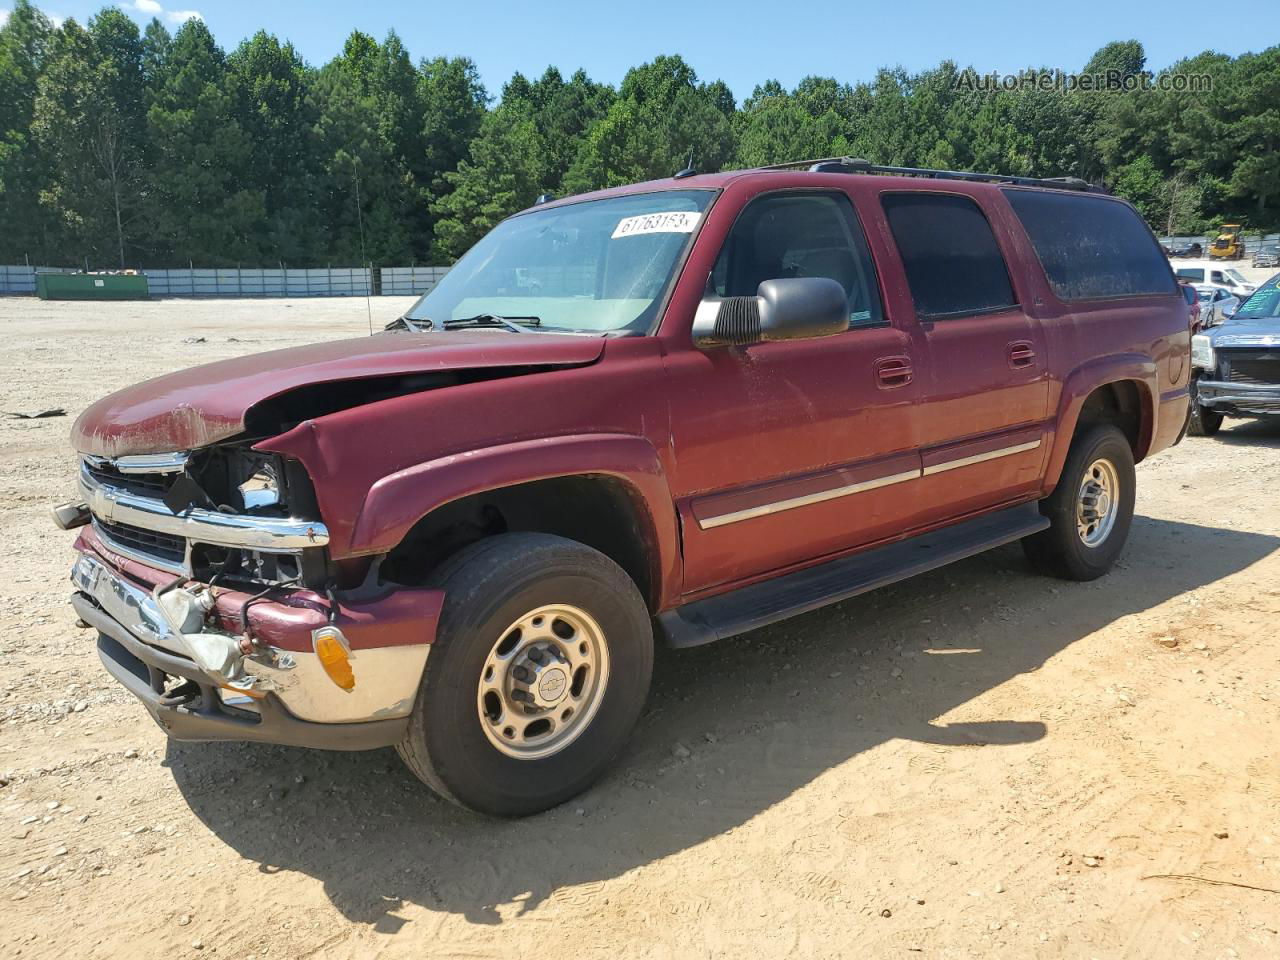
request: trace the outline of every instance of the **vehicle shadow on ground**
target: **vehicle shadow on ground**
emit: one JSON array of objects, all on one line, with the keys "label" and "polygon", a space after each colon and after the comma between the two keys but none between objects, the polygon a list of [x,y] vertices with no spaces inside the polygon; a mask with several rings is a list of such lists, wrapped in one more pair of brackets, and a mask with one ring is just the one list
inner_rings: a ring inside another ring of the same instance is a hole
[{"label": "vehicle shadow on ground", "polygon": [[1280,448],[1280,418],[1257,420],[1226,420],[1220,433],[1213,437],[1212,441],[1234,445],[1264,448]]},{"label": "vehicle shadow on ground", "polygon": [[[893,739],[994,748],[1037,740],[1048,732],[1041,722],[997,716],[970,723],[935,723],[944,714],[1020,674],[1035,670],[1072,643],[1122,618],[1239,572],[1280,548],[1279,537],[1137,517],[1125,557],[1109,576],[1089,585],[1067,583],[1032,575],[1016,544],[742,638],[692,650],[660,652],[649,710],[611,775],[582,797],[544,815],[520,821],[487,820],[433,799],[387,750],[361,754],[324,753],[267,746],[169,744],[166,762],[192,810],[222,840],[265,871],[294,870],[319,879],[332,903],[349,919],[391,933],[406,922],[399,914],[406,903],[462,915],[474,923],[496,924],[550,901],[575,905],[618,893],[602,883],[739,826],[839,764]],[[868,798],[850,793],[854,808]]]}]

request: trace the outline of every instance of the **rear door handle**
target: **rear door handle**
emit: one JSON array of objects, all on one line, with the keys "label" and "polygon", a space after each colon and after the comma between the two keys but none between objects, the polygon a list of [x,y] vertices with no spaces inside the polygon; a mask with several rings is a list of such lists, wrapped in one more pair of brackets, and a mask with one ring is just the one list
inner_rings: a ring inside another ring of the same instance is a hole
[{"label": "rear door handle", "polygon": [[913,378],[913,370],[909,358],[899,356],[878,359],[875,364],[877,384],[881,389],[890,389],[904,386],[910,384]]},{"label": "rear door handle", "polygon": [[1036,360],[1036,353],[1031,343],[1027,341],[1016,341],[1009,344],[1007,350],[1007,356],[1009,365],[1014,368],[1025,368],[1033,365]]}]

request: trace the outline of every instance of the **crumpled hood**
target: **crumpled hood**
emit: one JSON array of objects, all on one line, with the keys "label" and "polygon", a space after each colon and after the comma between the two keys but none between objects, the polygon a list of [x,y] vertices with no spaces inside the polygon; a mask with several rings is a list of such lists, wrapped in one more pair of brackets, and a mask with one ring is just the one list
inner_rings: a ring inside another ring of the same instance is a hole
[{"label": "crumpled hood", "polygon": [[201,365],[137,384],[103,398],[83,412],[72,427],[71,443],[79,453],[109,457],[196,449],[243,433],[247,413],[256,405],[304,386],[342,381],[489,368],[518,368],[585,365],[598,359],[604,348],[604,338],[545,333],[514,334],[504,331],[453,331],[445,333],[389,334],[282,349]]}]

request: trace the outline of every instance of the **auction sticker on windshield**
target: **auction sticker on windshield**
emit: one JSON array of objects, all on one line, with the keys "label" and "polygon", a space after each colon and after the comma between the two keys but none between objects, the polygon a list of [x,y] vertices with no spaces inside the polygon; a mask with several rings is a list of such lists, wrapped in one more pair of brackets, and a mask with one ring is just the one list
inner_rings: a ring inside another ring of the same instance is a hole
[{"label": "auction sticker on windshield", "polygon": [[641,215],[624,218],[620,221],[611,235],[611,239],[655,233],[691,233],[696,227],[701,217],[701,213],[689,211],[673,211]]}]

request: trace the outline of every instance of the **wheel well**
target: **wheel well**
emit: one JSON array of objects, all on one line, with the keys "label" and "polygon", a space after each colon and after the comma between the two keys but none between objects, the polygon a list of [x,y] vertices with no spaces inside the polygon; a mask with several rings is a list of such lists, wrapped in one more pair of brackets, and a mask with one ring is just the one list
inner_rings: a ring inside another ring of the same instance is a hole
[{"label": "wheel well", "polygon": [[543,479],[475,494],[445,504],[421,519],[385,558],[378,573],[383,580],[406,584],[422,584],[439,564],[459,550],[483,538],[510,532],[538,532],[558,535],[588,545],[609,557],[631,577],[652,609],[655,603],[659,577],[647,525],[628,485],[612,477],[597,474]]},{"label": "wheel well", "polygon": [[1088,426],[1100,423],[1112,423],[1120,429],[1128,441],[1136,462],[1140,459],[1143,441],[1144,407],[1138,384],[1127,380],[1105,384],[1095,389],[1086,399],[1077,421],[1076,432]]}]

